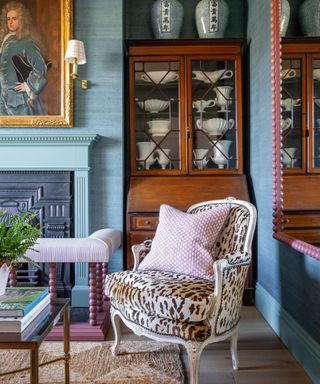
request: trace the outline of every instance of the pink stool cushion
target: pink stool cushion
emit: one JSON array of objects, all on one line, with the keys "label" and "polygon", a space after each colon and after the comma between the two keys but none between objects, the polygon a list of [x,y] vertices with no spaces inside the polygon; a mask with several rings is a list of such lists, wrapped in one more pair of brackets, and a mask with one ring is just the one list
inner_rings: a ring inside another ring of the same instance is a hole
[{"label": "pink stool cushion", "polygon": [[140,270],[152,270],[176,272],[194,276],[209,280],[213,279],[213,264],[215,257],[213,250],[214,246],[229,213],[230,209],[230,204],[224,204],[205,211],[192,214],[183,212],[167,205],[160,205],[159,224],[149,252],[138,268]]},{"label": "pink stool cushion", "polygon": [[39,238],[36,245],[31,249],[26,252],[26,256],[36,262],[57,262],[61,263],[86,262],[108,262],[113,253],[121,244],[121,232],[117,230],[106,228],[95,232],[86,238]]}]

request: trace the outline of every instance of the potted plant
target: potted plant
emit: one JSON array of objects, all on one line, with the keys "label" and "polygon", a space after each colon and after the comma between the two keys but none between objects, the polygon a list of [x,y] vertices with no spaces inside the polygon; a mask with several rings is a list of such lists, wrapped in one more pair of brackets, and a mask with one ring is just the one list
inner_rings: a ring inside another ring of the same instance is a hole
[{"label": "potted plant", "polygon": [[37,267],[39,267],[36,263],[25,255],[26,251],[34,245],[38,238],[42,236],[42,232],[39,228],[39,224],[35,224],[36,213],[26,212],[20,215],[18,214],[9,215],[6,210],[4,210],[0,212],[0,296],[5,293],[8,278],[10,271],[18,265],[21,261],[21,259],[29,262]]}]

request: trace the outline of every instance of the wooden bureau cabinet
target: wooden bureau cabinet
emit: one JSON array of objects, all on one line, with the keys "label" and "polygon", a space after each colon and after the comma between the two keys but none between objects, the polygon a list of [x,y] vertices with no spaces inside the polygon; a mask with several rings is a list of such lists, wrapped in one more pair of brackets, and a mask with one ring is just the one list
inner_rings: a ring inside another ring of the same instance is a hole
[{"label": "wooden bureau cabinet", "polygon": [[315,245],[320,245],[320,127],[320,38],[288,38],[283,40],[282,45],[283,58],[281,75],[282,79],[281,106],[282,119],[281,124],[283,148],[282,153],[282,160],[284,169],[283,186],[283,206],[284,232],[294,237]]},{"label": "wooden bureau cabinet", "polygon": [[[126,244],[127,250],[126,267],[131,268],[133,264],[131,246],[153,237],[157,226],[160,204],[168,204],[185,211],[190,205],[203,201],[233,196],[240,199],[249,200],[246,178],[243,172],[242,49],[243,41],[239,39],[219,39],[169,40],[126,40],[127,53],[128,107],[127,130],[127,190]],[[247,292],[252,296],[251,273],[247,285]]]}]

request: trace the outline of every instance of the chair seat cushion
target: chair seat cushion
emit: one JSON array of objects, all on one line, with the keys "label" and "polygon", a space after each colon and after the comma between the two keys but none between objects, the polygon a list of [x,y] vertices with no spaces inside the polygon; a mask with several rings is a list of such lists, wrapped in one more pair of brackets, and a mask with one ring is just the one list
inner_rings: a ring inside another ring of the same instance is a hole
[{"label": "chair seat cushion", "polygon": [[163,336],[172,336],[180,338],[184,340],[201,342],[207,339],[211,333],[211,328],[206,322],[190,322],[188,323],[156,316],[151,316],[141,311],[137,311],[122,304],[115,300],[111,300],[111,305],[120,311],[123,316],[128,320],[139,325],[147,330]]},{"label": "chair seat cushion", "polygon": [[214,288],[213,283],[206,280],[187,275],[177,273],[158,271],[124,271],[106,275],[105,294],[112,299],[135,311],[142,311],[148,316],[158,316],[166,319],[177,320],[181,322],[200,322],[206,319],[209,306],[209,295],[213,293]]}]

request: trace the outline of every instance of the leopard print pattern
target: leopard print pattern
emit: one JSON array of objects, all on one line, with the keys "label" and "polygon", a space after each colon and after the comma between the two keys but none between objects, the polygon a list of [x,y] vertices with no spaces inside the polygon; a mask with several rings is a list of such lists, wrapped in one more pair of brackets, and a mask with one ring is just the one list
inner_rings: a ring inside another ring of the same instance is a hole
[{"label": "leopard print pattern", "polygon": [[210,326],[204,322],[183,322],[176,320],[169,319],[157,316],[151,316],[141,311],[137,311],[120,303],[113,299],[111,299],[111,305],[116,309],[128,320],[139,325],[149,331],[151,331],[159,335],[175,336],[184,340],[201,342],[205,340],[210,336],[211,330]]},{"label": "leopard print pattern", "polygon": [[219,310],[214,321],[214,326],[213,331],[215,335],[219,336],[227,332],[237,325],[239,321],[239,315],[242,304],[242,297],[246,278],[249,267],[249,263],[246,265],[239,265],[225,268],[223,272],[223,286],[220,305],[219,306]]},{"label": "leopard print pattern", "polygon": [[105,294],[110,297],[126,306],[131,308],[136,311],[141,311],[150,316],[158,315],[163,318],[188,322],[199,322],[206,319],[209,306],[209,295],[213,293],[214,289],[213,283],[205,280],[186,275],[176,273],[159,271],[124,271],[111,274],[107,276],[105,287]]},{"label": "leopard print pattern", "polygon": [[[231,209],[224,227],[217,240],[214,251],[215,251],[215,258],[218,260],[224,257],[227,253],[236,252],[243,252],[244,239],[246,238],[248,229],[248,225],[250,217],[249,212],[241,207],[233,206]],[[190,211],[190,213],[194,213],[214,208],[216,204],[205,204]]]}]

